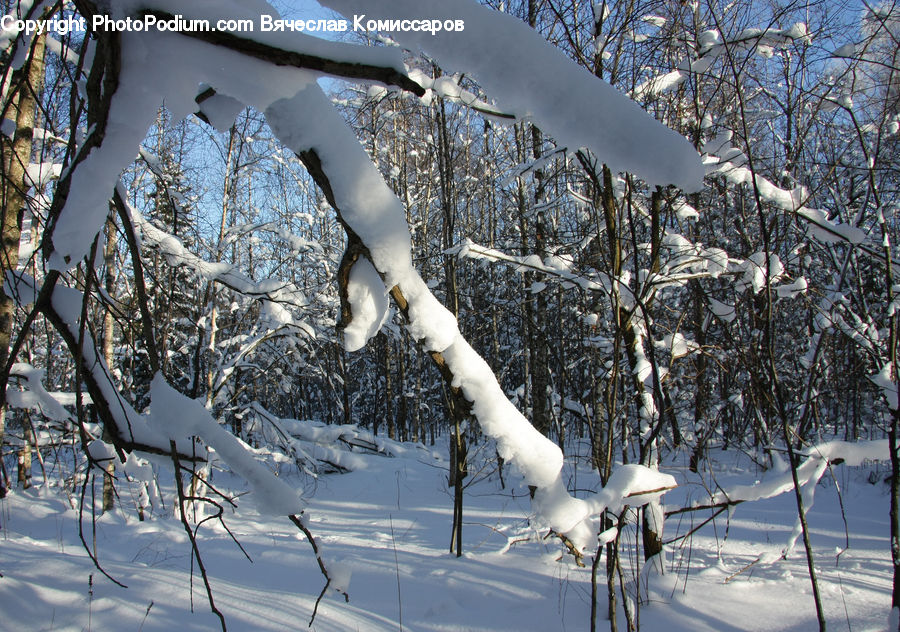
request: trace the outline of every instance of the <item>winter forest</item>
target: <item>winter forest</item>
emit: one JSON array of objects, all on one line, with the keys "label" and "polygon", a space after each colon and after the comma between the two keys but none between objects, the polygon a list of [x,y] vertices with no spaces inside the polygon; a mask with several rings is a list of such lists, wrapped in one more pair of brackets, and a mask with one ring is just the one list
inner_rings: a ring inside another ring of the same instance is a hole
[{"label": "winter forest", "polygon": [[898,401],[900,182],[900,8],[893,0],[303,0],[4,0],[0,50],[2,134],[0,277],[0,630],[580,630],[589,631],[900,630],[900,405]]}]

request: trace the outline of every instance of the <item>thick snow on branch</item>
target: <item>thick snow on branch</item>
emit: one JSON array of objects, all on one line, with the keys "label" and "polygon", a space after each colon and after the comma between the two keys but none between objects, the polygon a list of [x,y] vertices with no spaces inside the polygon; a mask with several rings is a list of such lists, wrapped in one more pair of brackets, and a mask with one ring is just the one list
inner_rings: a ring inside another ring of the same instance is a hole
[{"label": "thick snow on branch", "polygon": [[[136,150],[154,119],[159,105],[159,99],[147,98],[147,79],[142,73],[122,71],[119,86],[110,108],[106,135],[101,145],[93,149],[72,173],[70,191],[53,232],[54,253],[50,261],[51,267],[63,271],[75,266],[88,252],[94,237],[100,230],[109,212],[108,200],[121,172],[134,158]],[[135,47],[123,45],[123,67],[130,66],[127,61]]]},{"label": "thick snow on branch", "polygon": [[[139,229],[145,246],[156,248],[165,258],[168,264],[173,267],[188,267],[205,279],[218,282],[244,295],[273,303],[289,305],[302,308],[308,306],[309,302],[305,295],[296,285],[276,279],[255,280],[244,274],[235,266],[226,262],[213,262],[207,261],[186,249],[180,239],[158,228],[144,218],[137,209],[128,204],[123,190],[121,197],[135,226]],[[283,310],[279,313],[290,322],[300,328],[308,335],[315,337],[315,330],[305,322],[297,321],[288,313]]]},{"label": "thick snow on branch", "polygon": [[[803,498],[804,513],[808,513],[813,505],[816,486],[831,464],[844,463],[851,466],[858,466],[867,461],[884,461],[889,459],[888,440],[874,440],[857,442],[831,441],[813,446],[802,452],[806,458],[796,469],[797,482]],[[712,505],[727,504],[735,505],[742,502],[761,500],[774,497],[794,489],[793,474],[789,468],[765,480],[751,485],[738,485],[726,490],[721,490],[712,496]],[[798,516],[780,557],[787,557],[793,551],[802,532],[802,525]],[[770,563],[778,559],[778,556],[761,556],[760,561]]]},{"label": "thick snow on branch", "polygon": [[292,68],[284,68],[176,34],[151,32],[122,32],[121,37],[121,65],[118,88],[112,98],[104,138],[73,171],[70,190],[53,234],[54,251],[50,263],[53,268],[64,270],[74,267],[88,252],[94,237],[102,227],[108,213],[108,200],[121,173],[133,160],[143,139],[155,119],[159,106],[164,102],[176,121],[197,109],[194,99],[201,84],[210,85],[246,105],[264,109],[273,100],[293,94],[304,83],[315,81],[315,75]]},{"label": "thick snow on branch", "polygon": [[780,187],[761,175],[744,166],[748,161],[747,156],[738,148],[731,146],[732,133],[727,131],[706,142],[702,148],[707,175],[722,175],[730,184],[754,186],[759,193],[761,201],[794,214],[806,224],[808,235],[823,243],[846,243],[857,247],[871,256],[881,257],[881,254],[866,244],[867,232],[858,226],[828,219],[828,215],[824,210],[811,208],[805,205],[811,197],[805,187],[800,186],[790,189]]},{"label": "thick snow on branch", "polygon": [[[536,271],[545,273],[548,279],[557,279],[563,288],[577,286],[585,290],[611,293],[614,288],[625,305],[633,306],[638,302],[629,279],[624,277],[614,281],[610,276],[592,269],[577,274],[572,271],[572,262],[561,256],[551,255],[542,260],[536,255],[513,255],[475,243],[467,238],[461,245],[447,250],[446,254],[455,254],[459,257],[510,264],[516,272]],[[706,248],[691,242],[680,235],[667,232],[662,242],[668,257],[658,272],[649,273],[643,284],[644,291],[658,290],[664,287],[682,285],[689,280],[707,277],[715,278],[727,272],[730,259],[725,251],[717,248]],[[535,293],[544,289],[545,284],[541,282],[532,285],[531,291]],[[738,260],[730,260],[737,265]]]},{"label": "thick snow on branch", "polygon": [[805,455],[812,458],[826,459],[831,462],[842,459],[843,464],[850,466],[859,466],[868,461],[885,461],[889,460],[888,439],[853,442],[835,440],[816,445],[805,451]]},{"label": "thick snow on branch", "polygon": [[382,294],[389,288],[399,284],[410,304],[411,331],[417,339],[424,339],[429,349],[443,352],[459,335],[455,319],[434,297],[413,267],[411,257],[411,241],[403,207],[359,144],[354,133],[348,128],[327,97],[316,84],[310,84],[291,98],[277,101],[266,110],[266,118],[279,140],[296,153],[315,149],[331,182],[336,202],[343,218],[367,247],[373,267],[384,277]]},{"label": "thick snow on branch", "polygon": [[700,34],[698,38],[699,50],[696,58],[684,58],[677,64],[677,69],[646,79],[633,90],[632,95],[637,99],[653,98],[662,93],[674,90],[688,79],[692,73],[701,74],[707,73],[717,59],[728,54],[729,49],[755,50],[758,54],[767,59],[773,56],[775,50],[783,48],[794,42],[808,43],[811,39],[806,23],[796,23],[786,29],[769,28],[765,30],[748,28],[726,43],[722,42],[720,33],[715,30],[709,30]]},{"label": "thick snow on branch", "polygon": [[455,254],[461,258],[468,258],[476,260],[486,260],[506,263],[514,265],[517,272],[536,271],[543,272],[560,279],[565,283],[571,283],[580,287],[585,290],[610,292],[613,284],[609,276],[599,272],[592,271],[586,275],[581,275],[571,272],[569,262],[561,261],[559,257],[548,257],[547,261],[543,261],[536,255],[521,256],[508,254],[501,251],[478,244],[467,238],[459,247],[448,250],[448,254]]},{"label": "thick snow on branch", "polygon": [[890,410],[897,410],[898,406],[898,394],[897,383],[892,379],[891,375],[893,366],[891,362],[887,362],[877,374],[868,377],[874,384],[880,388]]},{"label": "thick snow on branch", "polygon": [[385,286],[377,271],[365,257],[360,257],[354,264],[350,272],[347,293],[351,307],[352,319],[343,330],[343,344],[348,351],[355,351],[364,347],[368,340],[377,334],[389,315],[389,304]]},{"label": "thick snow on branch", "polygon": [[634,507],[639,507],[659,498],[667,490],[675,487],[677,483],[673,476],[636,464],[625,464],[616,468],[607,483],[606,487],[589,500],[592,513],[598,514],[606,509],[616,513],[620,512],[625,504]]},{"label": "thick snow on branch", "polygon": [[43,369],[37,369],[26,363],[14,363],[10,371],[10,377],[23,378],[25,390],[21,391],[11,389],[7,390],[6,400],[10,407],[39,411],[44,417],[57,421],[68,421],[72,416],[55,397],[45,389],[42,382],[44,375]]},{"label": "thick snow on branch", "polygon": [[[79,322],[84,298],[80,291],[57,285],[52,290],[49,308],[44,309],[64,338],[73,353],[79,353],[82,361],[83,378],[91,391],[91,397],[96,405],[103,407],[114,427],[109,430],[117,435],[118,442],[130,447],[166,453],[170,448],[168,439],[148,424],[146,418],[139,414],[119,392],[104,360],[98,353],[96,345],[90,332],[86,330],[80,349],[76,347],[80,338]],[[36,302],[39,292],[33,278],[23,273],[8,273],[6,286],[20,306]]]},{"label": "thick snow on branch", "polygon": [[193,436],[199,437],[217,453],[233,471],[249,482],[253,488],[252,498],[261,512],[273,515],[291,515],[300,513],[302,505],[298,492],[256,460],[247,446],[215,421],[202,403],[181,394],[167,384],[161,374],[157,374],[151,384],[151,403],[150,414],[153,424],[174,440],[184,439]]},{"label": "thick snow on branch", "polygon": [[[847,465],[857,466],[866,461],[888,460],[888,440],[875,440],[856,442],[832,441],[813,446],[804,452],[806,458],[797,469],[797,477],[800,486],[815,485],[821,477],[829,463],[842,458]],[[794,486],[791,471],[787,470],[758,483],[750,485],[739,485],[717,492],[712,498],[712,503],[755,501],[773,497],[792,490]]]},{"label": "thick snow on branch", "polygon": [[[461,389],[483,431],[496,441],[500,456],[517,468],[528,484],[535,486],[534,507],[538,519],[550,528],[567,535],[579,550],[595,543],[598,524],[594,524],[597,513],[615,502],[606,498],[586,502],[569,494],[561,477],[563,457],[559,448],[534,428],[507,398],[490,368],[460,334],[454,317],[437,301],[412,265],[409,233],[402,205],[383,180],[354,135],[317,85],[309,85],[292,98],[275,102],[266,112],[267,121],[280,140],[297,153],[314,150],[331,185],[341,216],[369,250],[372,264],[384,280],[381,285],[386,289],[397,285],[409,303],[409,331],[431,350],[441,352],[454,379],[453,385]],[[628,493],[674,486],[675,480],[637,465],[648,476],[640,477],[632,470]],[[606,495],[620,496],[621,490],[614,486]]]},{"label": "thick snow on branch", "polygon": [[354,424],[335,424],[329,425],[315,421],[280,418],[268,411],[258,402],[252,402],[250,406],[254,419],[252,428],[261,430],[264,436],[272,436],[267,430],[269,426],[274,430],[275,442],[285,445],[296,459],[303,461],[311,467],[306,470],[315,476],[321,463],[339,471],[353,471],[367,467],[367,461],[361,454],[378,454],[387,457],[401,456],[407,452],[408,448],[402,444],[392,440],[376,436],[369,431],[361,428]]},{"label": "thick snow on branch", "polygon": [[[253,33],[240,33],[241,39],[280,49],[286,52],[314,56],[340,63],[376,66],[394,69],[400,73],[405,73],[401,51],[395,48],[384,47],[376,48],[327,39],[292,30],[266,31],[256,28]],[[218,20],[247,19],[258,25],[262,14],[277,18],[279,12],[265,0],[213,0],[185,2],[181,0],[116,0],[107,12],[115,19],[122,19],[149,10],[181,16],[185,19],[207,19],[213,24]],[[365,3],[360,3],[359,11],[365,11]]]},{"label": "thick snow on branch", "polygon": [[532,118],[561,144],[573,151],[585,146],[615,171],[629,171],[653,184],[673,184],[693,192],[702,188],[703,169],[696,151],[683,137],[658,122],[622,93],[578,66],[546,41],[540,34],[512,16],[481,6],[470,0],[372,0],[362,3],[357,0],[322,0],[322,4],[348,17],[365,12],[366,19],[421,19],[464,20],[465,30],[432,34],[427,32],[397,31],[390,34],[402,45],[423,51],[437,60],[446,71],[462,71],[472,74],[502,109],[521,117]]}]

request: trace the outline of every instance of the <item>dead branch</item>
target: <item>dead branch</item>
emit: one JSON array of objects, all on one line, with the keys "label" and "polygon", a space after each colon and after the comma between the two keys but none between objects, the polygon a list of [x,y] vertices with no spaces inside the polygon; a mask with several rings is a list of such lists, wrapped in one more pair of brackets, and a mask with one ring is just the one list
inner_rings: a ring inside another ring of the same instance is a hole
[{"label": "dead branch", "polygon": [[[288,518],[303,532],[310,544],[314,553],[321,573],[326,578],[326,582],[315,603],[309,624],[310,628],[314,622],[320,602],[326,593],[331,584],[332,579],[322,558],[320,550],[316,541],[301,517],[297,515],[289,515]],[[343,590],[338,591],[344,596],[345,602],[349,602],[349,595]]]},{"label": "dead branch", "polygon": [[[170,453],[174,467],[175,483],[179,505],[179,512],[182,524],[191,544],[193,557],[197,562],[206,591],[211,611],[219,618],[222,631],[226,632],[226,624],[223,614],[216,606],[206,570],[196,539],[196,535],[189,525],[186,514],[185,505],[187,500],[182,485],[181,470],[182,468],[175,442],[170,441]],[[193,583],[193,573],[190,581]]]},{"label": "dead branch", "polygon": [[546,537],[549,537],[553,536],[559,538],[568,551],[573,557],[577,566],[584,568],[585,564],[583,560],[583,554],[567,536],[554,530],[550,530]]}]

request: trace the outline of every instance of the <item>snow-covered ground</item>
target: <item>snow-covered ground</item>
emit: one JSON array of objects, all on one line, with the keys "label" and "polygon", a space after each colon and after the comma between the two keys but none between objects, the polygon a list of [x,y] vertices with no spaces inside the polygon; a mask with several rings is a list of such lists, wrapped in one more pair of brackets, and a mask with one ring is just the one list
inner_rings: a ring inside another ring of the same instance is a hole
[{"label": "snow-covered ground", "polygon": [[[495,474],[467,488],[463,558],[449,555],[451,500],[446,484],[446,463],[424,447],[406,446],[405,455],[394,458],[366,456],[366,467],[353,473],[295,481],[307,489],[309,522],[337,579],[348,579],[349,604],[334,591],[321,602],[312,630],[589,630],[590,572],[562,554],[558,539],[544,539],[528,525],[529,501],[526,489],[502,490]],[[103,569],[129,588],[116,586],[95,569],[79,541],[76,512],[57,488],[12,491],[0,504],[0,630],[211,630],[220,627],[210,612],[200,576],[195,574],[191,612],[190,545],[179,521],[171,517],[172,489],[161,480],[169,515],[138,522],[126,489],[116,511],[96,521],[96,549]],[[725,514],[667,552],[666,576],[640,579],[644,603],[639,610],[641,629],[653,631],[815,630],[815,613],[801,544],[789,559],[766,563],[753,560],[777,557],[790,536],[796,516],[792,493],[772,499],[739,505],[728,522]],[[200,545],[217,603],[231,630],[305,629],[323,581],[308,543],[288,520],[263,517],[246,501],[239,508],[226,522],[253,562],[249,562],[223,529],[208,521],[200,530]],[[849,531],[849,549],[836,556],[847,545],[835,481],[827,476],[820,485],[809,518],[830,630],[877,631],[886,630],[890,587],[886,485],[867,483],[868,469],[836,467]],[[702,486],[685,480],[686,469],[663,467],[685,483],[664,499],[670,507],[701,496]],[[723,482],[753,482],[755,474],[732,463],[717,476]],[[666,538],[691,530],[691,513],[668,521]],[[622,545],[626,577],[634,579],[632,548]],[[241,486],[222,472],[214,472],[213,484]],[[86,542],[93,543],[91,518],[84,516]],[[607,611],[604,588],[599,611]],[[694,526],[709,514],[695,513]],[[597,629],[609,629],[601,617]],[[634,541],[632,529],[622,537]]]}]

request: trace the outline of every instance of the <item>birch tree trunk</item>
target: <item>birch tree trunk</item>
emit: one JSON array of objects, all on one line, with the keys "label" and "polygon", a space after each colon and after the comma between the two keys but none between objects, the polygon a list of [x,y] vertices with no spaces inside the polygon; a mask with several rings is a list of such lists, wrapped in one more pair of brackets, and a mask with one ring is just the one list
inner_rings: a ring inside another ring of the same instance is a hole
[{"label": "birch tree trunk", "polygon": [[[0,280],[5,278],[6,273],[17,269],[22,217],[27,205],[27,194],[31,184],[27,174],[27,168],[31,160],[37,105],[44,81],[45,55],[45,34],[35,37],[30,56],[17,77],[18,89],[14,104],[5,110],[7,118],[15,123],[15,131],[12,141],[4,135],[0,135],[3,156],[2,165],[2,219],[0,245]],[[15,314],[15,301],[5,291],[0,281],[0,446],[5,436],[6,412],[6,385],[8,378],[10,361],[9,354]],[[27,439],[27,432],[23,432]]]}]

